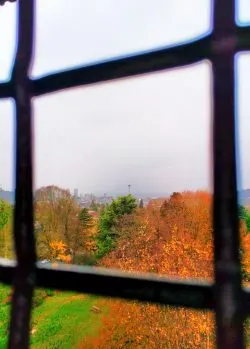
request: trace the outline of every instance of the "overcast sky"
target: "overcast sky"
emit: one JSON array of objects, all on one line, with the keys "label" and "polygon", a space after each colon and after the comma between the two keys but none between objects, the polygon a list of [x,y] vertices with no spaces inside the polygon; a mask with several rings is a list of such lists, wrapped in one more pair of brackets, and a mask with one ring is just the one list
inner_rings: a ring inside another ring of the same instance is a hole
[{"label": "overcast sky", "polygon": [[[128,183],[132,185],[132,192],[143,194],[161,194],[188,189],[194,190],[211,188],[210,172],[211,106],[211,66],[207,61],[185,68],[71,90],[34,99],[35,151],[35,187],[52,184],[72,189],[78,188],[80,192],[106,193],[115,194],[126,192]],[[37,4],[36,43],[32,75],[36,76],[82,64],[192,40],[210,30],[210,0],[129,0],[125,1],[117,0],[39,0]],[[250,55],[240,56],[238,67],[239,110],[242,170],[242,187],[250,188],[250,162],[249,158],[250,140]],[[13,189],[13,102],[0,100],[0,184],[5,189]],[[7,4],[0,8],[0,81],[8,78],[15,48],[16,18],[16,4]],[[250,0],[242,0],[239,9],[239,16],[242,21],[250,20]]]}]

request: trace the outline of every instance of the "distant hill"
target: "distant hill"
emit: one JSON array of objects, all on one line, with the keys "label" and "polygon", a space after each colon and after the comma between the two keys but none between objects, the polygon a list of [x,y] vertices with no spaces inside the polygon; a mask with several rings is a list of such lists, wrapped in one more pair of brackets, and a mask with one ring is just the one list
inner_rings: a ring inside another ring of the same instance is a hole
[{"label": "distant hill", "polygon": [[250,206],[250,189],[247,189],[239,191],[239,203],[245,206]]},{"label": "distant hill", "polygon": [[[246,189],[239,191],[239,203],[245,206],[250,206],[250,189]],[[6,191],[0,188],[0,198],[6,201],[11,204],[14,204],[15,198],[15,192],[13,191]],[[153,194],[155,195],[149,195],[141,194],[137,193],[136,196],[145,199],[146,202],[148,197],[148,199],[160,199],[168,197],[170,195],[156,195],[156,193]]]},{"label": "distant hill", "polygon": [[7,191],[0,189],[0,198],[9,203],[10,204],[14,204],[15,198],[15,192],[13,191]]}]

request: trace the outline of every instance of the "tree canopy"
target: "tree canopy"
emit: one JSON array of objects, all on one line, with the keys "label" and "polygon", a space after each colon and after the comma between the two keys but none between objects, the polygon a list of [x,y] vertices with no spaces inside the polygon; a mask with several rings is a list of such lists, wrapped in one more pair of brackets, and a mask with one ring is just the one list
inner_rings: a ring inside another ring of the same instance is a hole
[{"label": "tree canopy", "polygon": [[120,217],[131,214],[135,210],[137,206],[136,202],[136,198],[130,194],[126,196],[120,196],[104,209],[100,216],[99,223],[99,233],[97,236],[98,256],[101,257],[107,253],[114,247],[117,233],[116,230],[116,225]]},{"label": "tree canopy", "polygon": [[8,222],[10,215],[10,211],[11,213],[10,207],[6,202],[1,199],[0,200],[0,230],[4,228],[4,227]]}]

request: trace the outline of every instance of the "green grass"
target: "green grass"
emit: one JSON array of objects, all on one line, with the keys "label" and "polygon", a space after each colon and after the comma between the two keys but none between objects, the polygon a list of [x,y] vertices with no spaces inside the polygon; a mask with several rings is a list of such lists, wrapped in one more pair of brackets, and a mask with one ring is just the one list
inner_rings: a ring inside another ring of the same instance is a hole
[{"label": "green grass", "polygon": [[0,349],[5,349],[7,345],[7,333],[9,321],[9,314],[10,308],[9,304],[5,304],[5,300],[6,300],[10,292],[10,287],[0,284]]},{"label": "green grass", "polygon": [[[91,311],[92,306],[98,305],[98,297],[65,292],[60,292],[51,297],[46,298],[44,302],[33,310],[32,317],[32,322],[31,349],[62,349],[75,348],[88,336],[92,336],[96,334],[101,326],[102,313],[95,313]],[[7,332],[10,306],[2,303],[8,295],[10,289],[0,284],[0,349],[6,348],[7,344]],[[106,312],[105,309],[101,311]]]}]

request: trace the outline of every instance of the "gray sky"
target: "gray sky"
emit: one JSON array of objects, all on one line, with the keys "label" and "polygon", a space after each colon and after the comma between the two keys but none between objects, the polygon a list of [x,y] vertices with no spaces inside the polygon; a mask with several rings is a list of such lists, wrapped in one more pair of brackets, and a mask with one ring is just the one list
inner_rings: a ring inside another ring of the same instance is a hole
[{"label": "gray sky", "polygon": [[[133,192],[144,194],[157,194],[186,189],[205,189],[210,187],[210,182],[211,96],[210,92],[211,74],[209,62],[203,62],[186,68],[174,70],[82,88],[73,89],[34,99],[35,155],[35,186],[54,184],[72,189],[77,187],[81,192],[108,193],[123,193],[127,191],[127,185],[131,183]],[[138,0],[134,1],[108,0],[75,0],[71,2],[67,0],[39,0],[37,4],[36,44],[32,74],[37,77],[53,71],[86,63],[191,40],[206,33],[210,26],[210,2],[206,0]],[[250,187],[250,162],[247,157],[250,144],[249,94],[250,90],[250,55],[243,55],[239,60],[239,112],[243,187]],[[11,101],[0,101],[0,184],[6,189],[13,189],[13,107]],[[16,6],[11,3],[0,8],[0,44],[2,48],[0,58],[0,80],[8,79],[15,46],[15,26]],[[250,20],[250,2],[246,0],[240,2],[239,14],[242,21]]]}]

